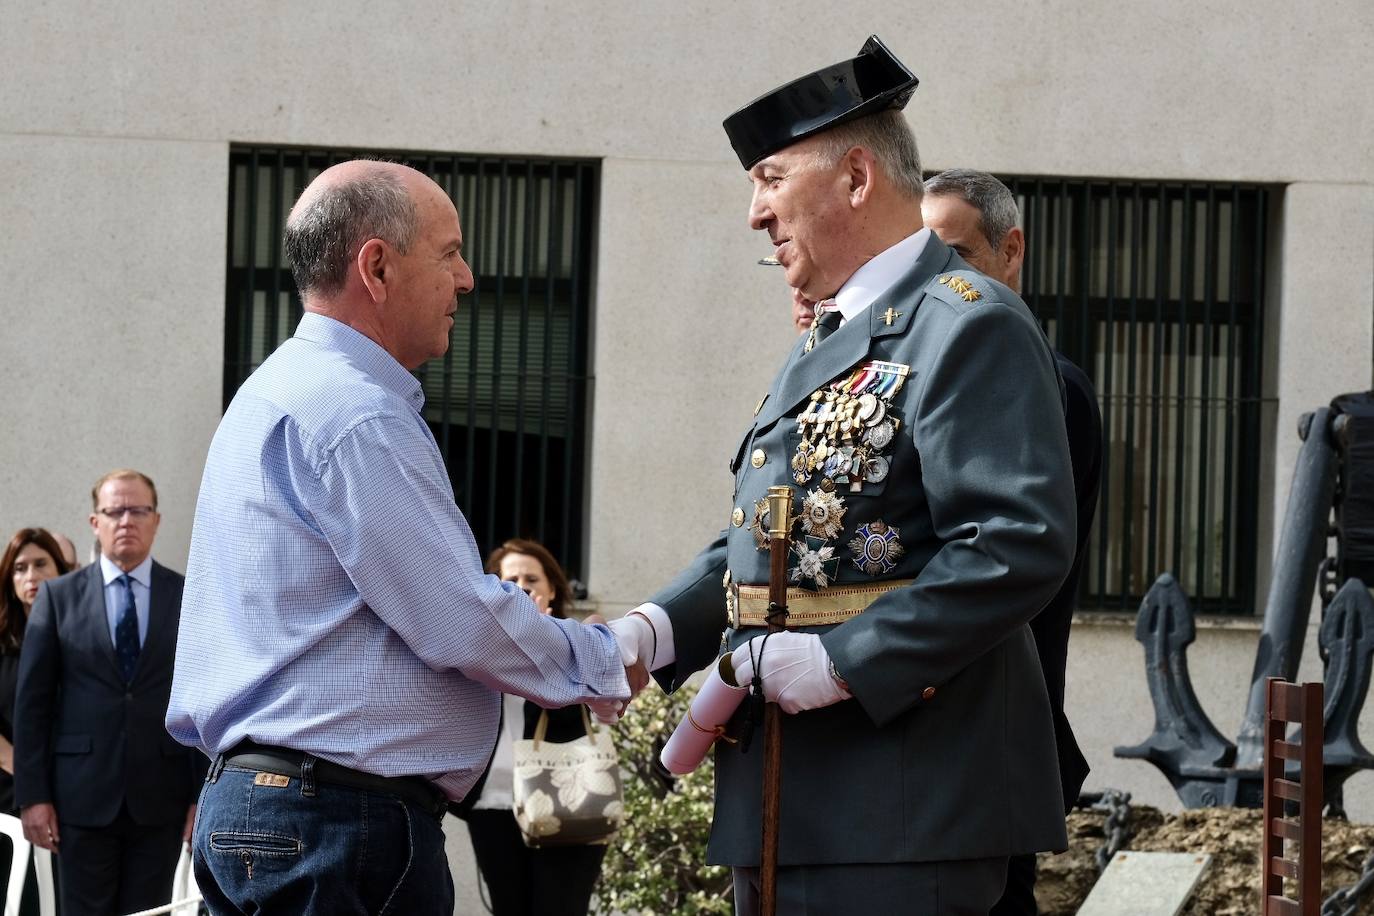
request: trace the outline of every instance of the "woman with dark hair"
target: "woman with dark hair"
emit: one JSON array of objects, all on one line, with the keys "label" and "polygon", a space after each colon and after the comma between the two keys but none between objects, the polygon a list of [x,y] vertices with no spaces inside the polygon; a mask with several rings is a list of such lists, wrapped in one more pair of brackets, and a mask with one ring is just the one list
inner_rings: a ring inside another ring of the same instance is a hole
[{"label": "woman with dark hair", "polygon": [[23,528],[13,535],[0,558],[0,639],[0,811],[14,813],[13,774],[13,724],[20,653],[26,622],[42,582],[70,571],[56,539],[43,528]]},{"label": "woman with dark hair", "polygon": [[[513,741],[533,736],[542,709],[518,696],[504,695],[498,742],[487,770],[469,796],[475,801],[464,815],[479,869],[490,892],[493,916],[586,916],[606,847],[601,845],[530,848],[525,845],[512,811]],[[488,557],[486,571],[521,587],[544,613],[567,618],[573,601],[571,587],[560,565],[543,545],[531,540],[515,539],[506,541]],[[576,706],[560,710],[550,710],[546,740],[563,743],[586,735],[581,707]],[[605,620],[594,614],[585,618],[588,623],[601,623]]]}]

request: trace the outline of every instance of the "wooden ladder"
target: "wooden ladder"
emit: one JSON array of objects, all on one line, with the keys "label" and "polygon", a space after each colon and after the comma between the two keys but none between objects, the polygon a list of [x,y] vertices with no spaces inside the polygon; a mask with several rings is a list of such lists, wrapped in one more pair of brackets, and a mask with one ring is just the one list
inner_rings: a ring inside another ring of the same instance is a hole
[{"label": "wooden ladder", "polygon": [[[1263,772],[1264,788],[1262,857],[1262,916],[1318,916],[1321,904],[1321,819],[1322,815],[1323,685],[1319,683],[1296,684],[1274,677],[1267,679]],[[1300,769],[1297,781],[1285,777],[1285,761],[1297,761]],[[1286,727],[1291,723],[1299,725],[1302,734],[1297,742],[1286,741]],[[1296,901],[1284,895],[1284,878],[1296,882]],[[1285,803],[1296,803],[1297,817],[1286,816]],[[1296,861],[1292,856],[1292,843],[1298,843]]]}]

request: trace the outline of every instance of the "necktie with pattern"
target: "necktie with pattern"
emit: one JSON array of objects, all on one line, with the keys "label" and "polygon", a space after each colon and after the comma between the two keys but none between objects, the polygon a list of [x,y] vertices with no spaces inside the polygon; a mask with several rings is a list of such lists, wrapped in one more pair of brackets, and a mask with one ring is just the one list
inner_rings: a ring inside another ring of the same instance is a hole
[{"label": "necktie with pattern", "polygon": [[816,304],[811,332],[804,348],[804,352],[809,352],[822,340],[838,327],[842,315],[834,299],[826,299]]},{"label": "necktie with pattern", "polygon": [[121,599],[121,610],[118,616],[115,631],[115,651],[121,672],[126,683],[132,682],[134,676],[140,651],[138,620],[131,579],[126,573],[117,580],[122,586]]}]

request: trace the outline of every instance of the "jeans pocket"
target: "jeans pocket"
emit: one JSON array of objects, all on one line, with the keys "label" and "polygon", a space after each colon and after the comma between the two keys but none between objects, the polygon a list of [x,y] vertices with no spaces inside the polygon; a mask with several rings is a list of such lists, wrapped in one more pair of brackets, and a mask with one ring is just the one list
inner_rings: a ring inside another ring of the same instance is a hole
[{"label": "jeans pocket", "polygon": [[214,831],[210,834],[209,845],[211,851],[235,854],[245,852],[276,856],[287,856],[300,855],[303,846],[299,839],[278,834],[250,832]]}]

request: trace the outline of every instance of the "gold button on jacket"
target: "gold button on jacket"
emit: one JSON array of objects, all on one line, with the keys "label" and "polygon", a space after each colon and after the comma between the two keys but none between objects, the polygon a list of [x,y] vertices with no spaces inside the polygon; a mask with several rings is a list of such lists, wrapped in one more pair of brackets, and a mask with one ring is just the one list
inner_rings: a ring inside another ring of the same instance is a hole
[{"label": "gold button on jacket", "polygon": [[762,468],[766,461],[766,453],[761,449],[755,449],[751,456],[751,463],[754,468]]}]

